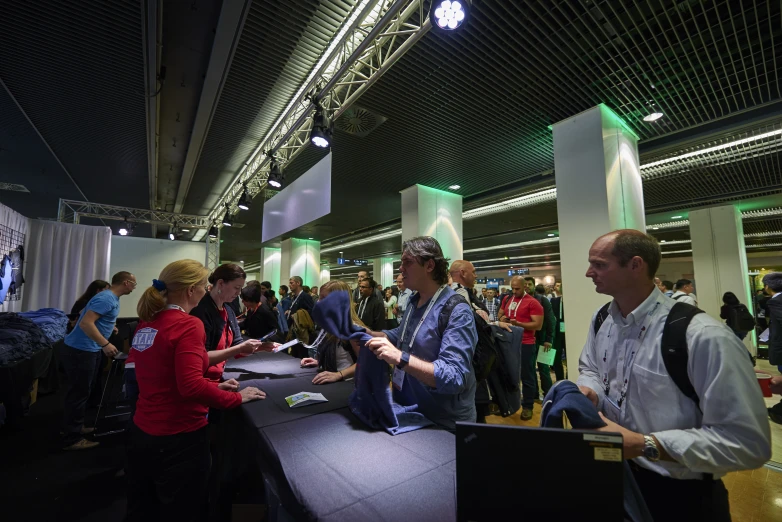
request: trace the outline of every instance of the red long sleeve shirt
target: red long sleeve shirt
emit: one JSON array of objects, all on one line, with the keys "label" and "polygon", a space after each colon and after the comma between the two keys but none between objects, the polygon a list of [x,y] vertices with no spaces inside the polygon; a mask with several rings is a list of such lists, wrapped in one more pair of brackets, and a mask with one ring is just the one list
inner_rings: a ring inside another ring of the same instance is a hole
[{"label": "red long sleeve shirt", "polygon": [[135,425],[147,434],[161,436],[194,431],[207,425],[208,408],[228,409],[239,406],[242,401],[240,393],[220,390],[215,383],[205,377],[209,365],[205,344],[206,338],[203,322],[177,309],[160,311],[151,322],[141,322],[134,336],[131,351],[140,392],[134,419]]}]

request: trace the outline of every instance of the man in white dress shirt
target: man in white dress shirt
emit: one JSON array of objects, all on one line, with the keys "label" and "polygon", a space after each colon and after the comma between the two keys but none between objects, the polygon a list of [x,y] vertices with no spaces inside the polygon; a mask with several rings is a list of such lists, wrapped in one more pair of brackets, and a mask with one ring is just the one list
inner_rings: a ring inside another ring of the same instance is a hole
[{"label": "man in white dress shirt", "polygon": [[679,279],[675,285],[676,291],[671,296],[672,299],[695,306],[697,306],[697,299],[695,299],[693,282],[688,279]]},{"label": "man in white dress shirt", "polygon": [[728,495],[720,477],[729,472],[760,467],[771,457],[770,432],[765,405],[752,367],[748,362],[744,346],[726,326],[702,312],[694,316],[686,331],[688,355],[687,374],[699,399],[699,405],[682,393],[669,375],[661,354],[661,338],[665,321],[675,302],[662,294],[653,282],[661,257],[659,245],[651,236],[635,230],[618,230],[598,238],[589,251],[589,267],[586,276],[592,279],[598,292],[614,297],[607,315],[596,335],[592,324],[579,363],[580,375],[577,382],[581,390],[597,407],[608,426],[602,431],[622,433],[624,441],[624,458],[632,460],[631,467],[654,520],[669,522],[676,520],[730,521]]}]

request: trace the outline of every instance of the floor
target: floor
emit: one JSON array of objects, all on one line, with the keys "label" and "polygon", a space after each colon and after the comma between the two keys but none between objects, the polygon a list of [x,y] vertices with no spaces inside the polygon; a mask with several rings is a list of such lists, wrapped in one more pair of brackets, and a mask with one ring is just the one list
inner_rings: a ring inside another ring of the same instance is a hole
[{"label": "floor", "polygon": [[[726,475],[723,480],[729,492],[732,518],[733,522],[782,522],[782,472],[764,467],[754,470],[737,472]],[[517,426],[538,426],[540,422],[540,404],[535,403],[532,420],[522,421],[519,416],[520,412],[505,418],[495,415],[487,416],[487,423]],[[770,422],[772,434],[772,462],[779,462],[782,471],[782,425]],[[780,374],[764,360],[757,360],[757,367],[774,375]],[[779,402],[779,397],[765,399],[769,406]]]}]

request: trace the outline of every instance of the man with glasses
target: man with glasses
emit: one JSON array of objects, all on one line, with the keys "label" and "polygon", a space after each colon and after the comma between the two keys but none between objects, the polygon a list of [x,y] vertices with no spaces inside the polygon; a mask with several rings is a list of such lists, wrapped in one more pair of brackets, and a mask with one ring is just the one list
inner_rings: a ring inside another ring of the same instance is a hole
[{"label": "man with glasses", "polygon": [[84,427],[85,410],[93,382],[100,370],[101,351],[108,357],[114,357],[121,352],[108,341],[114,329],[116,320],[119,314],[119,298],[132,292],[138,286],[134,274],[122,271],[113,276],[110,289],[95,295],[82,311],[74,329],[66,338],[60,354],[60,361],[67,376],[67,387],[64,401],[63,438],[62,447],[67,450],[79,450],[96,447],[98,443],[84,439],[82,435],[90,433],[95,429]]},{"label": "man with glasses", "polygon": [[[368,271],[364,270],[359,270],[357,278],[357,287],[353,291],[353,298],[354,302],[358,303],[362,299],[359,287],[362,281],[369,279],[369,275]],[[383,299],[383,295],[381,291],[373,288],[375,297],[380,301],[384,300]]]},{"label": "man with glasses", "polygon": [[394,308],[394,313],[398,319],[401,318],[406,308],[412,293],[412,291],[406,287],[403,275],[399,274],[396,279],[396,283],[399,293],[397,299],[397,303]]}]

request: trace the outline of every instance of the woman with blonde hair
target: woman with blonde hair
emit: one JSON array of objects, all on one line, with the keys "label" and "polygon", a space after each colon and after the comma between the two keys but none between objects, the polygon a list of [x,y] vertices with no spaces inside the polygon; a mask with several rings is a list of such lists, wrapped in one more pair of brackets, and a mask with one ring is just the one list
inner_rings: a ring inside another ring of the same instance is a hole
[{"label": "woman with blonde hair", "polygon": [[135,370],[140,392],[136,409],[130,429],[127,453],[128,499],[128,520],[194,520],[204,512],[210,466],[210,451],[207,427],[207,413],[210,407],[225,409],[234,408],[245,402],[266,398],[263,391],[250,387],[238,391],[238,382],[232,379],[218,384],[204,377],[210,362],[205,346],[206,336],[203,323],[189,313],[205,295],[208,271],[201,263],[191,260],[180,260],[167,265],[140,298],[137,309],[141,321],[133,339],[130,355],[135,362]]},{"label": "woman with blonde hair", "polygon": [[[315,342],[317,349],[318,358],[304,358],[301,362],[301,367],[319,367],[319,372],[313,379],[313,384],[326,384],[352,378],[355,373],[359,347],[358,343],[354,341],[343,341],[321,330]],[[332,280],[320,286],[319,300],[324,299],[330,292],[341,291],[351,294],[351,289],[347,283],[337,280]],[[350,299],[350,314],[353,322],[360,325],[365,326],[357,316],[354,300]]]}]

